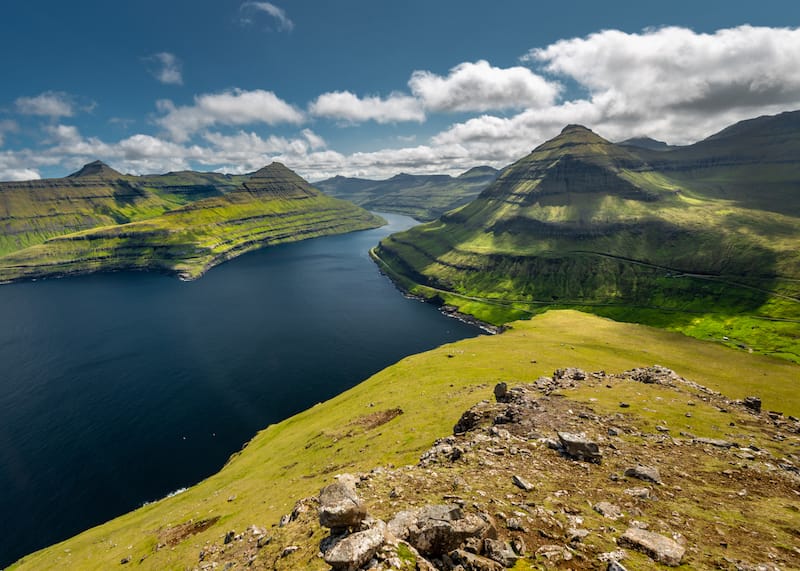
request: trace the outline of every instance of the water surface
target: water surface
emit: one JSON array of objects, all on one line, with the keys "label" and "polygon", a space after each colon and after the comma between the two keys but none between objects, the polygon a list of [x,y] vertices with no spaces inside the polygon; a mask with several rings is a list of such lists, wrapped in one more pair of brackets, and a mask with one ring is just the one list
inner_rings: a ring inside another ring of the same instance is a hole
[{"label": "water surface", "polygon": [[337,394],[404,356],[477,334],[478,330],[441,315],[434,307],[403,297],[368,258],[367,251],[385,235],[414,225],[412,218],[396,215],[383,215],[391,224],[383,228],[268,248],[242,256],[214,269],[198,281],[186,283],[169,276],[139,273],[108,274],[0,286],[0,511],[5,521],[0,539],[0,568],[23,555],[209,476],[260,429]]}]

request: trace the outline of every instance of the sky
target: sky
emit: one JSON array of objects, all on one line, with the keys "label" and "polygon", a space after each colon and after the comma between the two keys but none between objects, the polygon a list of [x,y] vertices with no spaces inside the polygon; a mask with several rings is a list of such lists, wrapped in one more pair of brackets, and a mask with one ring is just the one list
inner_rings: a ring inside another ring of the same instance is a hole
[{"label": "sky", "polygon": [[270,2],[246,0],[2,0],[0,14],[0,181],[64,176],[97,158],[124,173],[146,174],[188,169],[234,173],[249,173],[278,160],[313,182],[335,175],[386,178],[401,172],[457,174],[477,165],[506,166],[573,123],[585,125],[612,142],[645,135],[674,144],[688,144],[707,137],[738,120],[800,108],[800,2],[716,0],[541,2],[533,0],[402,0],[277,0]]}]

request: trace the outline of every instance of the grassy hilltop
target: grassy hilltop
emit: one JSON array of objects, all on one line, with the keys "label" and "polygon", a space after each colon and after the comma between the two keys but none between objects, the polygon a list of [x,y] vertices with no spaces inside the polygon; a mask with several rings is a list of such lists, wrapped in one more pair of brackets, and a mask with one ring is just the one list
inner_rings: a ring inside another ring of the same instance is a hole
[{"label": "grassy hilltop", "polygon": [[658,151],[610,143],[583,126],[568,126],[561,134],[507,168],[475,201],[430,223],[384,239],[373,252],[385,270],[410,291],[437,300],[496,324],[537,313],[549,307],[573,307],[622,320],[646,323],[800,361],[800,159],[800,111],[742,122],[694,145]]},{"label": "grassy hilltop", "polygon": [[253,249],[272,244],[375,227],[382,223],[381,219],[348,202],[325,196],[283,165],[274,163],[250,175],[235,176],[212,173],[179,172],[162,175],[136,176],[123,175],[98,161],[65,178],[15,183],[0,183],[0,282],[102,271],[125,270],[153,270],[176,274],[185,280],[197,278],[214,265]]},{"label": "grassy hilltop", "polygon": [[[414,464],[435,439],[449,434],[462,412],[483,398],[489,398],[496,382],[530,383],[560,367],[571,366],[613,372],[658,363],[732,398],[761,394],[764,410],[779,409],[786,415],[800,415],[797,385],[800,365],[735,350],[644,326],[620,323],[572,311],[550,311],[529,321],[517,322],[505,334],[462,341],[407,358],[339,396],[262,431],[217,474],[178,495],[141,508],[59,544],[26,557],[10,568],[16,571],[63,568],[93,570],[124,568],[119,561],[129,557],[128,567],[139,569],[178,570],[200,568],[199,554],[211,546],[224,550],[223,536],[232,529],[239,533],[254,525],[266,529],[275,539],[258,553],[250,569],[327,569],[316,553],[323,534],[317,526],[275,526],[283,515],[290,513],[296,500],[314,495],[338,473],[368,471],[377,466]],[[745,512],[753,530],[771,529],[779,535],[762,549],[785,554],[781,545],[791,544],[791,528],[797,529],[797,499],[767,503],[759,496],[742,498],[740,505],[726,495],[731,490],[717,477],[722,469],[741,470],[711,454],[701,455],[682,477],[678,467],[660,467],[675,498],[658,491],[661,501],[651,505],[694,521],[688,528],[677,528],[717,557],[748,557],[749,542],[723,550],[713,535],[703,540],[699,525],[733,533]],[[797,437],[778,442],[750,425],[747,414],[733,410],[722,412],[704,400],[704,395],[671,395],[662,386],[636,384],[564,392],[567,407],[593,407],[597,414],[614,414],[622,400],[630,404],[624,423],[638,425],[644,432],[658,434],[653,426],[666,423],[674,430],[691,430],[695,437],[730,438],[729,433],[767,450],[775,458],[797,453]],[[686,498],[696,492],[715,501],[715,509],[702,512]],[[399,509],[408,500],[401,499],[376,503],[378,510]],[[552,494],[547,472],[525,476],[542,479],[542,494]],[[693,564],[683,568],[704,569],[714,561],[692,555]],[[758,461],[748,461],[753,476],[768,473]],[[299,545],[301,550],[287,558],[279,557],[287,545]],[[625,446],[638,446],[653,436],[627,438]],[[626,561],[629,569],[646,569],[648,560],[633,556],[639,567]],[[496,492],[501,507],[514,486]],[[558,426],[538,425],[538,431],[550,436]],[[591,508],[579,503],[578,508],[590,516]],[[541,536],[535,541],[553,543],[553,538]],[[591,526],[607,525],[591,516]],[[680,483],[685,492],[677,492],[672,486]],[[425,501],[443,501],[441,494]],[[697,402],[687,409],[686,399]],[[537,455],[555,454],[545,449]],[[727,427],[734,420],[739,428]]]}]

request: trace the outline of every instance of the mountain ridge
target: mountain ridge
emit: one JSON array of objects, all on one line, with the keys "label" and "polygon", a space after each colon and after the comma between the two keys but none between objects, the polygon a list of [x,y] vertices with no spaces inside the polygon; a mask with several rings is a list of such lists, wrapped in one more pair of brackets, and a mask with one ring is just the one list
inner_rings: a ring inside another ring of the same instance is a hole
[{"label": "mountain ridge", "polygon": [[472,202],[426,225],[385,238],[372,252],[389,274],[413,293],[454,306],[496,325],[550,307],[584,307],[599,314],[660,324],[692,334],[731,340],[747,349],[771,352],[800,360],[800,231],[800,159],[785,160],[800,139],[800,128],[764,145],[753,145],[767,138],[775,118],[761,118],[728,136],[664,152],[613,144],[583,126],[570,126],[508,167]]}]

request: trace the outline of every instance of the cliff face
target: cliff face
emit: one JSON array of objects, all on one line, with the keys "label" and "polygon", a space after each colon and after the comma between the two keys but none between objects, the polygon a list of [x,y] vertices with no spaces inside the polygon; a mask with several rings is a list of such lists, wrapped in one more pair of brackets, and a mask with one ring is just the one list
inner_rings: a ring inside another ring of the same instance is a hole
[{"label": "cliff face", "polygon": [[68,178],[19,184],[5,183],[0,187],[0,199],[5,209],[3,243],[6,249],[0,257],[0,282],[35,278],[81,274],[97,271],[135,270],[155,270],[176,274],[183,279],[195,279],[215,265],[250,250],[272,244],[375,227],[383,223],[381,219],[350,203],[325,196],[283,165],[274,163],[250,175],[238,177],[190,172],[136,177],[120,175],[102,163],[92,163]]},{"label": "cliff face", "polygon": [[[800,320],[800,162],[793,150],[800,148],[800,112],[779,123],[769,117],[729,130],[693,146],[657,151],[610,143],[584,127],[572,125],[507,168],[473,202],[429,224],[387,237],[373,252],[386,271],[413,293],[455,306],[495,324],[540,311],[547,305],[584,307],[602,314],[667,326],[694,334],[732,337],[722,324],[736,314],[772,319]],[[797,336],[786,329],[762,323],[753,325],[760,332],[748,334],[749,323],[737,331],[741,345],[800,358]],[[773,127],[780,136],[767,137]]]}]

